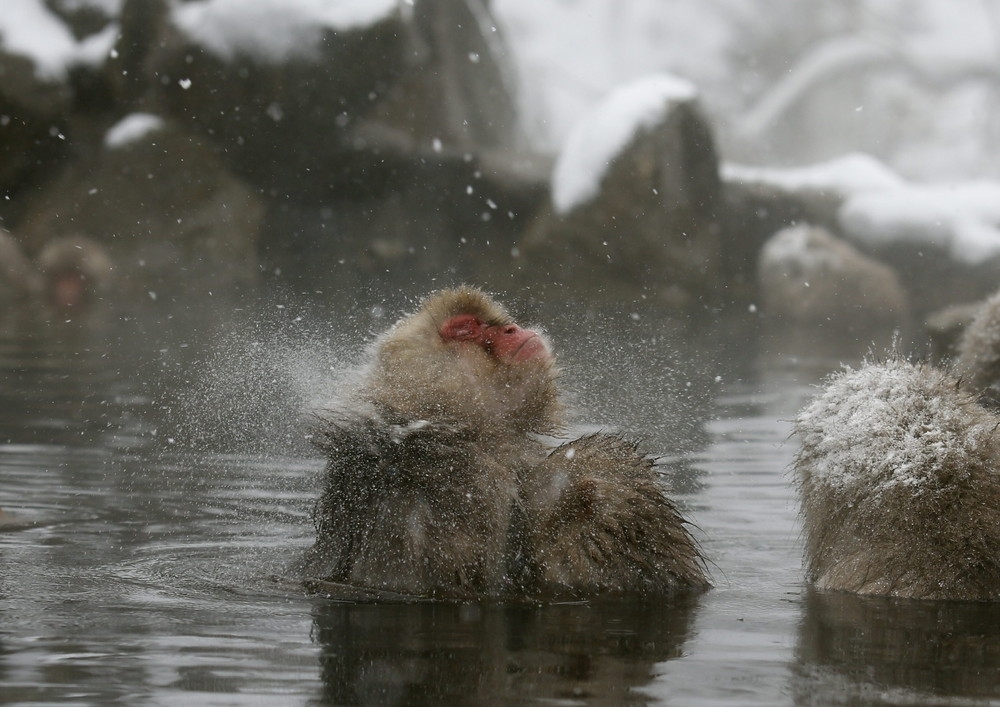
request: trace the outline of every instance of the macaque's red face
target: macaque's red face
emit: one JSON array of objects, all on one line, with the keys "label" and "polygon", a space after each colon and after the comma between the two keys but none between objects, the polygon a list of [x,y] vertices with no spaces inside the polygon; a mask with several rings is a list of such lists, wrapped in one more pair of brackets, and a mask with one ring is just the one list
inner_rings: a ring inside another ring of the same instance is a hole
[{"label": "macaque's red face", "polygon": [[466,342],[479,346],[491,356],[505,363],[520,363],[530,361],[544,361],[552,357],[543,338],[534,330],[524,329],[513,323],[498,325],[488,325],[477,316],[470,314],[462,314],[450,318],[440,327],[440,336],[447,342]]},{"label": "macaque's red face", "polygon": [[53,305],[60,310],[67,310],[83,305],[87,297],[87,289],[88,285],[87,278],[80,272],[73,270],[57,273],[51,280],[49,294]]}]

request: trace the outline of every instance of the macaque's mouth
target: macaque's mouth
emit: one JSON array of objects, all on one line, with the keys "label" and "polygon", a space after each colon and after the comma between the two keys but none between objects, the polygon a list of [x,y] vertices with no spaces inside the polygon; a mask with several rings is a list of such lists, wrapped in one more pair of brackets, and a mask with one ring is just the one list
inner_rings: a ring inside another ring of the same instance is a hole
[{"label": "macaque's mouth", "polygon": [[510,359],[516,362],[522,362],[545,357],[549,355],[548,349],[543,339],[536,333],[532,332],[530,336],[525,339],[511,355]]}]

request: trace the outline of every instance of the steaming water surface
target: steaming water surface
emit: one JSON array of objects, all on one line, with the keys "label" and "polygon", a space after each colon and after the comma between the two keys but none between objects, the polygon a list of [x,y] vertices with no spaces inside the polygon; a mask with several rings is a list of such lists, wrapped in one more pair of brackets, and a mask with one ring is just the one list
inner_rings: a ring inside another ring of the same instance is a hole
[{"label": "steaming water surface", "polygon": [[[201,315],[194,321],[123,319],[90,327],[53,326],[8,334],[0,347],[0,507],[20,520],[0,528],[0,703],[245,704],[966,704],[1000,698],[1000,609],[987,605],[885,601],[809,593],[802,583],[796,507],[786,469],[794,449],[789,420],[837,361],[771,356],[746,343],[703,347],[644,322],[641,336],[628,334],[629,323],[574,338],[572,326],[550,331],[566,361],[566,382],[589,413],[581,424],[620,423],[665,457],[665,470],[711,561],[715,588],[705,595],[644,605],[611,602],[542,606],[356,604],[305,594],[296,579],[293,560],[312,542],[308,514],[322,462],[305,443],[300,413],[336,383],[337,369],[358,354],[310,330],[308,337],[229,329]],[[378,330],[387,322],[368,322],[351,331]]]}]

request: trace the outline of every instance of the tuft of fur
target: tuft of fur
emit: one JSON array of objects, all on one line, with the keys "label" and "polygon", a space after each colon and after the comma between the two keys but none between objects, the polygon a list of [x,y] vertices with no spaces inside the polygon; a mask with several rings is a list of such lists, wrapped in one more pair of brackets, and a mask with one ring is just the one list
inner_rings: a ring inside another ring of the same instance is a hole
[{"label": "tuft of fur", "polygon": [[893,360],[835,374],[821,393],[799,413],[793,430],[802,443],[793,461],[794,477],[800,495],[808,575],[818,588],[921,599],[992,600],[1000,598],[1000,472],[999,417],[984,408],[949,375],[930,366]]}]

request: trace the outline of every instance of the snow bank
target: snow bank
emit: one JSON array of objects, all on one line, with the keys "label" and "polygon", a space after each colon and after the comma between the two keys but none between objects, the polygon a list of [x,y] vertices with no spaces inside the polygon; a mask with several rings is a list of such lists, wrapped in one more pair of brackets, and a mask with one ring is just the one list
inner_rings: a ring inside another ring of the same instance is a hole
[{"label": "snow bank", "polygon": [[956,262],[975,265],[1000,255],[1000,182],[986,181],[928,184],[906,182],[873,157],[862,154],[851,154],[828,162],[801,168],[766,168],[724,165],[721,172],[727,181],[749,184],[766,184],[793,193],[807,191],[829,192],[845,199],[838,213],[839,226],[850,240],[879,250],[896,242],[939,249]]},{"label": "snow bank", "polygon": [[851,153],[827,162],[796,168],[752,167],[725,163],[721,169],[723,178],[729,181],[751,184],[767,184],[792,192],[807,190],[828,191],[844,195],[902,187],[906,182],[873,156],[861,153]]},{"label": "snow bank", "polygon": [[104,140],[104,145],[110,149],[118,148],[135,141],[154,131],[161,129],[164,125],[163,119],[159,116],[147,113],[134,113],[124,117],[107,131]]},{"label": "snow bank", "polygon": [[599,193],[601,182],[609,165],[618,154],[628,146],[639,130],[653,126],[663,119],[672,104],[692,100],[698,95],[695,87],[687,81],[668,75],[655,75],[631,83],[614,91],[570,133],[555,166],[552,182],[552,200],[557,212],[564,215],[576,206],[591,199]]},{"label": "snow bank", "polygon": [[400,6],[396,0],[254,0],[205,0],[178,5],[172,12],[172,22],[191,39],[220,58],[229,60],[238,55],[246,55],[268,63],[279,63],[290,57],[311,57],[318,48],[325,29],[344,30],[366,27],[386,17]]},{"label": "snow bank", "polygon": [[900,241],[939,248],[955,261],[971,265],[977,264],[1000,255],[1000,183],[981,181],[944,185],[909,185],[895,190],[854,195],[842,206],[839,216],[841,225],[851,238],[877,247]]},{"label": "snow bank", "polygon": [[27,57],[34,63],[37,77],[50,81],[66,80],[67,68],[75,62],[79,45],[68,28],[44,6],[42,0],[4,0],[0,20],[0,43],[6,52]]},{"label": "snow bank", "polygon": [[[78,42],[61,19],[49,11],[42,0],[4,0],[0,20],[0,44],[5,52],[26,57],[34,63],[36,76],[45,81],[58,82],[65,81],[69,68],[75,65],[99,66],[106,60],[118,37],[119,29],[117,23],[110,23],[105,29]],[[115,0],[106,0],[109,14],[116,13]],[[103,8],[93,0],[92,4]]]}]

